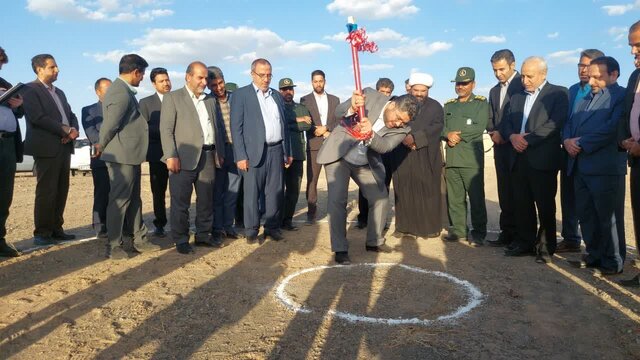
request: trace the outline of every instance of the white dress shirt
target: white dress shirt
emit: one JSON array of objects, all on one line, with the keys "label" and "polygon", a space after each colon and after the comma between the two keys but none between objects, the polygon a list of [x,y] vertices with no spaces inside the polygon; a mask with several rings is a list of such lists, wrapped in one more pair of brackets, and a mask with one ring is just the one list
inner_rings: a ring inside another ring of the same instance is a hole
[{"label": "white dress shirt", "polygon": [[212,123],[205,105],[204,100],[206,96],[203,92],[200,96],[196,96],[186,85],[185,88],[188,92],[191,99],[192,100],[198,115],[200,124],[202,129],[204,141],[204,145],[214,145],[214,140]]},{"label": "white dress shirt", "polygon": [[252,83],[260,106],[265,128],[265,140],[267,144],[273,144],[283,140],[282,137],[282,129],[281,125],[280,112],[277,105],[270,88],[265,92],[256,87],[256,85]]},{"label": "white dress shirt", "polygon": [[321,120],[322,126],[326,126],[327,125],[328,117],[328,97],[325,91],[321,94],[318,94],[314,91],[313,93],[319,112]]},{"label": "white dress shirt", "polygon": [[521,126],[520,133],[525,133],[525,130],[529,115],[532,108],[541,90],[547,83],[546,79],[533,93],[527,92],[525,93],[527,94],[525,103],[523,111],[523,117]]}]

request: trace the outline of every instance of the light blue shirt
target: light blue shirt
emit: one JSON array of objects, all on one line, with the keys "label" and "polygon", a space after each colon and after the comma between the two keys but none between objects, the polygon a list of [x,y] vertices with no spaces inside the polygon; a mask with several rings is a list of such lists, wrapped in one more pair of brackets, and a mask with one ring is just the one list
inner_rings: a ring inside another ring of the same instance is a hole
[{"label": "light blue shirt", "polygon": [[588,83],[583,87],[578,86],[578,90],[576,94],[576,96],[573,103],[572,113],[570,114],[574,114],[577,112],[578,108],[579,105],[584,98],[591,93],[591,87]]},{"label": "light blue shirt", "polygon": [[282,132],[280,114],[278,107],[272,93],[272,89],[268,88],[267,92],[263,92],[252,83],[260,106],[265,128],[265,140],[269,145],[283,140],[282,137]]},{"label": "light blue shirt", "polygon": [[547,81],[545,80],[533,93],[527,92],[526,93],[527,96],[526,99],[523,111],[523,117],[521,126],[520,133],[525,133],[525,130],[529,115],[530,112],[542,88],[546,85]]},{"label": "light blue shirt", "polygon": [[[12,132],[16,132],[16,119],[14,114],[11,108],[7,106],[0,105],[0,131]],[[0,95],[4,94],[5,90],[0,90]]]}]

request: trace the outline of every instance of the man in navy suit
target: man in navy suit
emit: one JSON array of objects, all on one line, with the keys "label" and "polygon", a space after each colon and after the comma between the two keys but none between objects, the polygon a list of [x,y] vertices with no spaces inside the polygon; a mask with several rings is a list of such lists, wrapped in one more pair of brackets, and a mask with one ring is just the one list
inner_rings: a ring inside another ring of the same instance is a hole
[{"label": "man in navy suit", "polygon": [[[98,238],[107,238],[106,216],[109,192],[110,188],[109,181],[109,176],[106,164],[100,158],[92,157],[90,164],[94,188],[93,214],[98,216],[100,223],[100,227],[97,234]],[[82,109],[81,122],[86,135],[92,145],[99,143],[99,133],[103,120],[102,103],[105,95],[108,89],[111,85],[112,81],[106,78],[100,78],[95,83],[94,88],[99,101]]]},{"label": "man in navy suit", "polygon": [[537,241],[537,217],[540,221],[540,234],[546,237],[547,250],[551,256],[556,249],[556,209],[555,198],[557,190],[557,174],[560,167],[561,150],[560,145],[561,139],[560,130],[565,123],[568,111],[568,97],[566,88],[548,83],[546,79],[547,67],[545,60],[540,57],[529,57],[523,62],[521,76],[525,91],[512,96],[500,129],[501,137],[510,140],[512,147],[510,159],[510,167],[513,177],[516,223],[516,237],[511,246],[505,249],[505,256],[520,256],[532,254]]},{"label": "man in navy suit", "polygon": [[625,89],[617,84],[620,71],[618,62],[613,57],[599,57],[591,61],[588,70],[590,93],[581,100],[574,114],[565,125],[563,131],[563,142],[564,148],[569,156],[566,171],[568,176],[574,178],[576,206],[577,213],[586,247],[587,255],[583,260],[571,262],[575,267],[598,267],[603,274],[607,275],[621,273],[625,255],[624,210],[626,159],[624,152],[619,151],[616,139],[618,123],[622,114]]},{"label": "man in navy suit", "polygon": [[283,239],[280,229],[280,206],[282,202],[284,166],[288,167],[292,162],[287,128],[285,124],[284,105],[283,98],[277,90],[269,87],[272,77],[272,66],[266,59],[259,58],[253,61],[251,68],[252,83],[236,90],[231,101],[231,128],[236,166],[243,173],[244,183],[244,224],[248,243],[256,243],[260,224],[260,216],[258,210],[258,199],[262,193],[265,198],[265,215],[264,236],[277,241]]}]

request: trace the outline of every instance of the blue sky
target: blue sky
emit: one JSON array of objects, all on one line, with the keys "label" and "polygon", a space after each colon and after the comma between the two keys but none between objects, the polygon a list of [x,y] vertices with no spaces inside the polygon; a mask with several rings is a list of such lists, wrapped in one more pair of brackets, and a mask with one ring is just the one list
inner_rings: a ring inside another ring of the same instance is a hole
[{"label": "blue sky", "polygon": [[[378,53],[360,55],[363,85],[372,86],[379,77],[390,77],[396,84],[395,94],[402,93],[404,80],[413,72],[429,72],[436,80],[429,95],[442,103],[455,95],[450,82],[459,66],[470,66],[476,69],[476,94],[486,95],[495,82],[488,59],[496,49],[509,48],[515,53],[518,68],[525,57],[535,55],[545,56],[549,64],[548,81],[566,86],[576,83],[578,55],[583,48],[598,48],[620,61],[622,72],[620,83],[624,86],[634,66],[626,38],[628,26],[640,18],[640,0],[537,0],[456,0],[442,1],[390,0],[277,1],[153,0],[28,0],[24,1],[4,1],[0,19],[4,29],[0,44],[8,53],[10,62],[0,71],[0,75],[12,83],[30,81],[36,78],[30,67],[30,57],[39,53],[52,53],[61,69],[56,85],[65,91],[75,113],[80,116],[81,108],[96,101],[92,83],[99,77],[117,78],[117,62],[122,54],[134,52],[146,57],[151,67],[162,66],[168,68],[175,89],[184,85],[184,70],[189,62],[196,60],[221,67],[227,80],[244,86],[250,82],[249,69],[251,61],[259,56],[271,60],[274,76],[273,87],[281,77],[291,77],[297,84],[296,98],[310,92],[310,72],[318,68],[327,73],[327,91],[345,99],[354,88],[349,47],[345,41],[347,16],[354,15],[360,27],[364,27],[379,47]],[[140,88],[140,97],[150,95],[153,90],[146,76]]]}]

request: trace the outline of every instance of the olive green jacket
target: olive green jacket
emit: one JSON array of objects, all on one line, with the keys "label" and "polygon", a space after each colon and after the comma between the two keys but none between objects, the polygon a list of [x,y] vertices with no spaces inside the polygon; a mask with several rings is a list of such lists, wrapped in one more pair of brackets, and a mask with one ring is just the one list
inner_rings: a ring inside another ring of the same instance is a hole
[{"label": "olive green jacket", "polygon": [[447,138],[447,134],[452,131],[461,131],[460,136],[463,140],[454,147],[446,146],[446,167],[484,168],[484,160],[483,133],[486,128],[489,117],[490,107],[485,97],[472,94],[470,98],[467,102],[459,102],[457,98],[447,101],[444,105],[444,126],[442,136],[446,144]]},{"label": "olive green jacket", "polygon": [[304,133],[311,129],[312,125],[305,122],[297,122],[296,117],[310,116],[308,109],[303,105],[294,102],[290,103],[285,103],[284,111],[286,120],[285,122],[288,128],[289,140],[291,148],[291,155],[294,160],[306,160],[306,143]]}]

